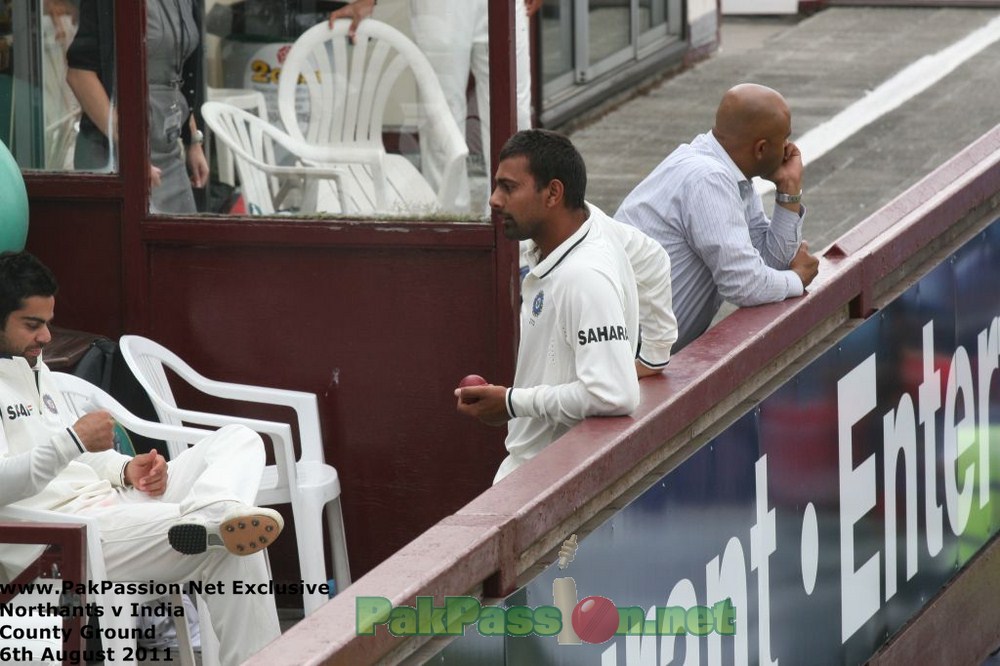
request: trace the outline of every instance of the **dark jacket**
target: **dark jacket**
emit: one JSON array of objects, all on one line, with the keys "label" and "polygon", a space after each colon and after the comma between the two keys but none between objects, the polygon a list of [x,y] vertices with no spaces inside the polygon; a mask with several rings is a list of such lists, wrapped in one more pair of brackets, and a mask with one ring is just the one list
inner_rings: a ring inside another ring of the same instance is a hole
[{"label": "dark jacket", "polygon": [[[95,71],[110,99],[114,100],[116,73],[115,65],[114,0],[81,0],[79,10],[79,21],[77,33],[67,52],[68,67]],[[195,117],[198,127],[205,127],[199,110],[206,97],[203,62],[204,62],[203,0],[191,0],[194,18],[201,36],[197,49],[184,61],[182,91]],[[108,166],[108,139],[85,114],[81,119],[80,129],[74,161],[77,169],[94,169]],[[182,139],[186,146],[190,141],[190,127],[185,121],[182,125]]]}]

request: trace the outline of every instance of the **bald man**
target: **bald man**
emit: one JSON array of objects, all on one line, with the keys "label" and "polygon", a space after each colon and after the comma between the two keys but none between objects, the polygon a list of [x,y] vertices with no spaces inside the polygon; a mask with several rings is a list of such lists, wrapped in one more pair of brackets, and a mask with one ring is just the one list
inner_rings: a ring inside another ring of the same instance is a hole
[{"label": "bald man", "polygon": [[[757,84],[740,84],[726,92],[718,108],[714,129],[677,148],[626,197],[614,217],[654,237],[667,251],[672,265],[673,307],[679,327],[675,353],[706,331],[724,300],[743,308],[800,296],[818,273],[818,259],[808,253],[808,247],[801,237],[805,208],[801,205],[803,164],[798,148],[790,140],[791,116],[788,104],[777,91]],[[776,184],[776,201],[772,218],[766,216],[760,196],[755,191],[751,181],[756,176]]]}]

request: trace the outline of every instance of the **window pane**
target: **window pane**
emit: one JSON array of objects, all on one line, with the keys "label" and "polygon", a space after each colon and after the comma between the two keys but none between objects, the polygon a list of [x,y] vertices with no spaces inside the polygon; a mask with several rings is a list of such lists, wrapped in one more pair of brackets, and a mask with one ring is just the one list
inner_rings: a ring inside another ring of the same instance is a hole
[{"label": "window pane", "polygon": [[645,32],[651,28],[666,24],[667,22],[667,4],[668,0],[639,0],[639,30],[640,34]]},{"label": "window pane", "polygon": [[[191,12],[195,27],[184,27],[185,36],[198,36],[199,49],[188,54],[170,28],[178,0],[147,0],[152,160],[161,168],[161,183],[153,192],[151,207],[155,211],[181,213],[190,205],[177,165],[184,164],[187,173],[200,159],[188,145],[193,123],[206,135],[203,149],[210,172],[208,188],[193,190],[198,211],[227,214],[283,214],[312,219],[326,214],[359,217],[437,217],[483,219],[489,184],[481,160],[467,160],[470,145],[479,154],[478,112],[473,101],[457,120],[446,100],[448,80],[435,68],[435,38],[452,48],[467,31],[446,28],[463,17],[440,11],[441,3],[379,2],[372,17],[361,22],[363,37],[352,45],[326,26],[328,14],[346,3],[321,0],[206,1],[199,13],[193,0],[179,0],[183,13]],[[397,46],[399,35],[418,44],[419,57],[429,57],[433,78],[415,76],[407,46]],[[449,3],[473,19],[479,11],[485,41],[485,2]],[[287,85],[287,116],[279,111],[280,78],[292,67],[297,85]],[[288,58],[299,37],[317,25],[321,38],[310,49],[299,43],[296,57]],[[471,41],[465,56],[487,62],[486,42],[480,42],[473,54]],[[179,70],[187,74],[179,88],[169,86]],[[176,110],[181,110],[180,140],[167,133],[177,129]],[[460,94],[475,98],[466,76]],[[172,13],[153,6],[159,3],[175,8]],[[370,20],[374,32],[364,33]]]},{"label": "window pane", "polygon": [[631,15],[630,10],[631,0],[589,0],[589,43],[590,64],[595,64],[607,57],[629,46],[631,42]]},{"label": "window pane", "polygon": [[572,0],[544,0],[540,13],[542,28],[542,65],[543,81],[547,83],[559,77],[573,72],[573,14]]},{"label": "window pane", "polygon": [[[74,0],[16,0],[2,4],[0,11],[0,136],[10,147],[19,164],[26,169],[66,170],[75,168],[75,153],[80,143],[79,133],[86,129],[97,131],[91,122],[89,128],[81,127],[81,105],[67,81],[74,79],[69,63],[89,38],[97,48],[100,36],[95,33],[90,37],[79,34],[98,22],[99,11],[96,5],[91,12]],[[101,171],[113,170],[115,161],[106,148],[100,158],[87,161],[84,169]],[[107,89],[113,91],[114,43],[105,55],[111,71],[104,79]],[[107,23],[113,21],[113,5],[109,1],[102,9]],[[81,0],[85,6],[89,0]]]}]

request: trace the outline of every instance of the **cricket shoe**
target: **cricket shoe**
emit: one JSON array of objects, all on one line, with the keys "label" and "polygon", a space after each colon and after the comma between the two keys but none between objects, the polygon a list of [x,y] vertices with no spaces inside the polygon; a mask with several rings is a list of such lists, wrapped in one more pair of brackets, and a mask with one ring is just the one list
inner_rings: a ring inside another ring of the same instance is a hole
[{"label": "cricket shoe", "polygon": [[168,532],[168,540],[172,548],[181,553],[190,555],[199,554],[215,548],[224,548],[234,555],[243,556],[263,551],[275,541],[283,528],[283,518],[276,510],[250,506],[240,504],[225,514],[220,522],[203,521],[193,517],[184,519],[171,527]]}]

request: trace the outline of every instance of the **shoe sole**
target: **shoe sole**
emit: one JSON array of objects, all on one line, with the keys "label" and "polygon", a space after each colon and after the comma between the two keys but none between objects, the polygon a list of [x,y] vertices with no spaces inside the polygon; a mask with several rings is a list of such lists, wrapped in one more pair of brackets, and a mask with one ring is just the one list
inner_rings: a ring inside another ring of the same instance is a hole
[{"label": "shoe sole", "polygon": [[168,541],[173,549],[183,554],[192,555],[203,553],[211,547],[223,547],[234,555],[243,556],[264,550],[275,540],[282,530],[282,526],[271,516],[263,514],[250,514],[238,516],[225,520],[220,524],[218,533],[211,531],[204,525],[196,523],[179,524],[171,527],[168,532]]}]

